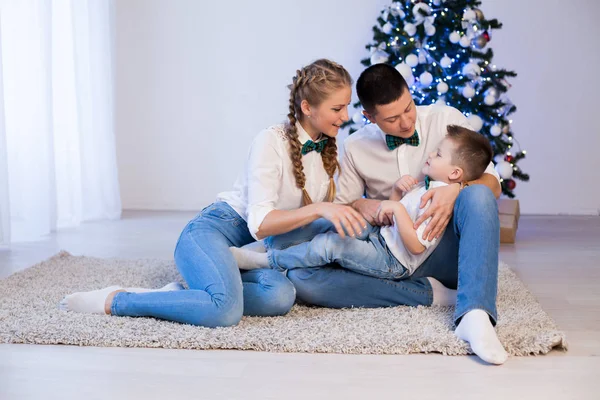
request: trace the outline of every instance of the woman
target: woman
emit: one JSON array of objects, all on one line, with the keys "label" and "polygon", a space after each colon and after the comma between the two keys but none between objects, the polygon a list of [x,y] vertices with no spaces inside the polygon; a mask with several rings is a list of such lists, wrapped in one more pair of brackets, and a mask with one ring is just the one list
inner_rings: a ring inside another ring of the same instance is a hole
[{"label": "woman", "polygon": [[150,317],[207,327],[231,326],[237,324],[243,315],[266,316],[284,315],[289,311],[295,301],[295,289],[289,280],[279,272],[272,270],[240,271],[228,247],[240,247],[269,236],[283,234],[322,218],[331,222],[340,234],[359,234],[366,225],[360,214],[350,207],[331,203],[335,195],[334,177],[338,171],[336,136],[342,123],[348,120],[347,107],[351,100],[351,77],[343,67],[329,60],[321,59],[297,71],[290,89],[288,124],[270,127],[259,134],[251,146],[246,172],[236,183],[233,191],[219,194],[215,203],[207,207],[188,223],[181,234],[175,250],[175,263],[190,289],[178,290],[172,285],[159,290],[124,289],[116,286],[89,292],[79,292],[65,297],[59,306],[64,310],[135,317]]}]

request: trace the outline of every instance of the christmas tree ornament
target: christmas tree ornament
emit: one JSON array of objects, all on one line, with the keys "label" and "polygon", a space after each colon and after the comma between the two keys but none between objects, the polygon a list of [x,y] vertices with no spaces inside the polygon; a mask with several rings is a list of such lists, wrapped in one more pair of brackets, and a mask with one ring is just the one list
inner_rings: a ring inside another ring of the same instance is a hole
[{"label": "christmas tree ornament", "polygon": [[420,84],[426,87],[430,86],[433,81],[433,77],[431,73],[427,72],[423,72],[419,77]]},{"label": "christmas tree ornament", "polygon": [[514,158],[513,157],[512,155],[508,155],[505,157],[505,161],[510,162],[508,163],[512,163]]},{"label": "christmas tree ornament", "polygon": [[383,25],[382,30],[383,32],[389,35],[392,32],[393,28],[392,24],[388,22]]},{"label": "christmas tree ornament", "polygon": [[506,180],[511,178],[513,173],[513,167],[510,162],[502,161],[497,164],[496,164],[495,168],[499,175],[502,179]]},{"label": "christmas tree ornament", "polygon": [[412,10],[413,15],[416,22],[422,22],[425,18],[431,14],[431,9],[427,3],[419,3],[415,4]]},{"label": "christmas tree ornament", "polygon": [[498,91],[495,87],[491,87],[485,91],[485,95],[488,96],[488,95],[491,96],[495,97],[497,99],[499,95]]},{"label": "christmas tree ornament", "polygon": [[436,6],[440,6],[442,1],[440,0],[433,0],[433,4]]},{"label": "christmas tree ornament", "polygon": [[406,80],[406,77],[411,76],[413,75],[411,67],[405,63],[400,63],[395,66],[395,67],[397,71],[401,73],[401,74]]},{"label": "christmas tree ornament", "polygon": [[477,49],[482,49],[487,45],[488,41],[483,34],[478,36],[474,37],[471,41],[472,46]]},{"label": "christmas tree ornament", "polygon": [[444,68],[448,68],[452,63],[452,59],[446,55],[444,55],[440,61],[440,65]]},{"label": "christmas tree ornament", "polygon": [[485,95],[484,99],[484,103],[489,106],[493,106],[496,102],[497,101],[495,97],[490,95]]},{"label": "christmas tree ornament", "polygon": [[418,55],[418,59],[420,64],[428,64],[427,58],[426,55],[424,51],[420,51]]},{"label": "christmas tree ornament", "polygon": [[476,14],[472,9],[468,9],[464,12],[463,16],[463,20],[471,22],[472,21],[476,19]]},{"label": "christmas tree ornament", "polygon": [[472,86],[468,85],[467,85],[463,87],[462,92],[463,96],[468,99],[471,98],[473,98],[475,95],[475,90]]},{"label": "christmas tree ornament", "polygon": [[356,124],[363,124],[364,122],[364,117],[361,111],[358,112],[354,113],[354,114],[352,117],[352,121]]},{"label": "christmas tree ornament", "polygon": [[467,119],[469,123],[469,124],[473,129],[474,131],[479,132],[483,126],[483,122],[482,118],[475,114],[471,114]]},{"label": "christmas tree ornament", "polygon": [[497,124],[494,124],[490,129],[490,134],[495,137],[497,137],[501,135],[502,131],[501,126]]},{"label": "christmas tree ornament", "polygon": [[493,159],[494,159],[494,163],[497,164],[501,162],[505,161],[505,155],[503,154],[499,154],[495,155]]},{"label": "christmas tree ornament", "polygon": [[485,19],[483,12],[480,9],[474,8],[473,11],[475,14],[475,19],[478,21],[484,21]]},{"label": "christmas tree ornament", "polygon": [[446,105],[446,101],[444,96],[439,97],[436,101],[435,104],[440,105]]},{"label": "christmas tree ornament", "polygon": [[502,133],[504,134],[508,134],[510,131],[510,126],[511,125],[507,124],[502,127]]},{"label": "christmas tree ornament", "polygon": [[401,19],[405,19],[405,14],[403,10],[402,9],[402,4],[399,2],[393,2],[390,7],[389,12],[393,15]]},{"label": "christmas tree ornament", "polygon": [[454,44],[458,43],[460,41],[461,37],[459,33],[460,32],[454,31],[449,35],[449,41]]},{"label": "christmas tree ornament", "polygon": [[509,179],[505,181],[505,184],[508,189],[512,191],[513,190],[516,188],[516,184],[515,180],[511,179]]},{"label": "christmas tree ornament", "polygon": [[380,50],[376,50],[371,56],[370,61],[373,65],[387,62],[389,58],[389,55],[385,52]]},{"label": "christmas tree ornament", "polygon": [[425,29],[425,32],[426,36],[434,36],[436,32],[436,28],[432,25],[426,25],[428,24],[424,25]]},{"label": "christmas tree ornament", "polygon": [[411,23],[406,23],[404,26],[404,31],[411,37],[415,35],[417,31],[416,25],[415,25]]},{"label": "christmas tree ornament", "polygon": [[466,76],[471,80],[480,75],[481,71],[481,69],[479,65],[474,62],[470,62],[462,67],[462,74]]},{"label": "christmas tree ornament", "polygon": [[412,68],[412,67],[416,67],[419,63],[419,61],[418,57],[414,54],[408,54],[405,59],[405,63]]},{"label": "christmas tree ornament", "polygon": [[461,46],[464,48],[466,48],[470,46],[471,45],[471,41],[468,37],[467,35],[463,36],[462,36],[459,42],[460,46]]},{"label": "christmas tree ornament", "polygon": [[449,87],[446,83],[442,81],[443,82],[439,82],[436,87],[437,91],[442,94],[446,93],[448,91]]}]

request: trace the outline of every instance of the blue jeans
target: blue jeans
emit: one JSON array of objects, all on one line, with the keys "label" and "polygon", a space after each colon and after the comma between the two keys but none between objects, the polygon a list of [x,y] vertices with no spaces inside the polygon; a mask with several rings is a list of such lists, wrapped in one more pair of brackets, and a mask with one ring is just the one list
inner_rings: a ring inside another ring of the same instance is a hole
[{"label": "blue jeans", "polygon": [[240,271],[229,249],[230,246],[240,247],[254,241],[245,222],[227,203],[217,202],[206,208],[187,224],[180,236],[175,251],[175,261],[179,271],[189,286],[189,290],[165,292],[135,293],[116,293],[110,310],[113,315],[137,317],[153,317],[183,323],[207,327],[231,326],[237,324],[243,315],[264,316],[275,316],[287,314],[295,302],[295,289],[289,280],[278,271],[266,269],[247,271]]},{"label": "blue jeans", "polygon": [[396,259],[389,249],[380,233],[380,227],[369,226],[357,239],[349,236],[341,237],[338,233],[333,231],[317,234],[312,240],[291,246],[281,250],[275,249],[268,251],[268,258],[271,267],[281,271],[289,269],[317,267],[335,262],[344,268],[366,275],[386,279],[401,279],[407,275],[409,271]]},{"label": "blue jeans", "polygon": [[[387,280],[370,277],[339,268],[332,264],[322,267],[290,270],[287,275],[297,289],[297,299],[311,304],[334,308],[351,307],[379,307],[403,305],[430,305],[432,300],[430,283],[424,277],[433,277],[449,288],[457,288],[457,304],[455,310],[455,322],[458,323],[464,314],[474,309],[481,309],[486,311],[495,325],[497,318],[496,301],[498,276],[499,224],[497,204],[491,190],[483,185],[472,185],[462,190],[456,200],[453,217],[437,247],[427,259],[408,279],[397,281]],[[286,248],[289,243],[296,244],[309,236],[311,228],[305,227],[302,231],[292,231],[282,237],[269,238],[265,242],[268,248]],[[331,228],[330,224],[318,219],[314,224],[313,234],[325,232]],[[294,232],[299,236],[292,237]]]}]

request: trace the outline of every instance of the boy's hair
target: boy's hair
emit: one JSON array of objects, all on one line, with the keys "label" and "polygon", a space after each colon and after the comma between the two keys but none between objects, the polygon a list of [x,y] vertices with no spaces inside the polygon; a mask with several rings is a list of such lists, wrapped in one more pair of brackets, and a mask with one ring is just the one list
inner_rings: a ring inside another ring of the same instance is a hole
[{"label": "boy's hair", "polygon": [[385,105],[393,102],[400,98],[403,93],[408,90],[408,85],[400,73],[393,67],[387,64],[376,64],[364,70],[361,74],[357,81],[356,88],[358,97],[364,109],[369,113],[375,115],[376,105]]},{"label": "boy's hair", "polygon": [[493,156],[493,151],[489,141],[485,136],[466,128],[456,125],[447,125],[447,137],[454,143],[455,147],[452,157],[452,163],[464,170],[463,181],[469,181],[478,179],[481,177],[491,161]]}]

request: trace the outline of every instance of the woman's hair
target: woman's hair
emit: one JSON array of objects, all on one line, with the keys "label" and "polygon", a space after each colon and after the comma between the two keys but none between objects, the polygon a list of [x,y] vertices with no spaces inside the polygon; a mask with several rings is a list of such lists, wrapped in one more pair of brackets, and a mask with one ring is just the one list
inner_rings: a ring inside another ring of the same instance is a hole
[{"label": "woman's hair", "polygon": [[[290,143],[290,155],[294,169],[294,174],[297,187],[302,190],[303,205],[311,204],[312,200],[305,188],[306,178],[303,171],[302,156],[301,151],[302,145],[299,140],[296,126],[296,122],[302,118],[301,104],[304,99],[312,106],[318,106],[335,91],[352,85],[352,80],[349,74],[341,65],[326,59],[320,59],[297,71],[292,84],[288,86],[290,91],[288,121],[285,131]],[[334,201],[335,193],[334,173],[340,168],[337,159],[337,147],[335,138],[330,136],[321,154],[324,167],[330,178],[326,201]]]}]

